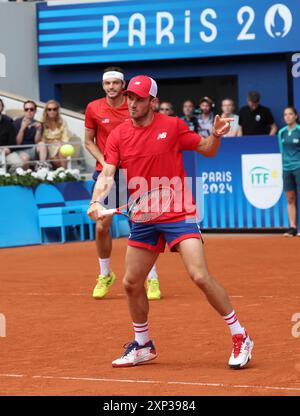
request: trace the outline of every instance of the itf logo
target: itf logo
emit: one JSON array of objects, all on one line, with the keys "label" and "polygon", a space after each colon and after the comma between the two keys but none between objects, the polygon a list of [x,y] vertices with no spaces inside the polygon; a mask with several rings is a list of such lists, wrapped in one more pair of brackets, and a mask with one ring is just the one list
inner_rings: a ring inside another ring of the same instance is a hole
[{"label": "itf logo", "polygon": [[290,10],[286,5],[282,4],[274,4],[268,11],[265,17],[265,27],[268,34],[273,38],[284,38],[290,31],[292,27],[293,19],[292,14]]},{"label": "itf logo", "polygon": [[282,159],[280,154],[255,154],[251,155],[242,155],[242,166],[243,188],[245,195],[250,203],[255,207],[261,209],[267,209],[272,207],[277,203],[281,196],[283,188],[282,173]]},{"label": "itf logo", "polygon": [[253,186],[266,186],[270,181],[270,179],[278,179],[278,173],[276,170],[270,171],[271,170],[266,168],[259,166],[253,168],[250,172],[251,182]]}]

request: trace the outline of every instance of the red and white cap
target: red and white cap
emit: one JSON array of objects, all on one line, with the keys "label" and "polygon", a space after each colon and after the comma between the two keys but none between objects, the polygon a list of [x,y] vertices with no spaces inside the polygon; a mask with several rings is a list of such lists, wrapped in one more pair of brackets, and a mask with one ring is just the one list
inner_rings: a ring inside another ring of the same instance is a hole
[{"label": "red and white cap", "polygon": [[129,83],[127,88],[123,93],[127,93],[131,92],[136,94],[142,98],[146,98],[150,96],[156,97],[157,96],[158,88],[156,83],[155,80],[150,77],[144,75],[140,75],[132,78]]}]

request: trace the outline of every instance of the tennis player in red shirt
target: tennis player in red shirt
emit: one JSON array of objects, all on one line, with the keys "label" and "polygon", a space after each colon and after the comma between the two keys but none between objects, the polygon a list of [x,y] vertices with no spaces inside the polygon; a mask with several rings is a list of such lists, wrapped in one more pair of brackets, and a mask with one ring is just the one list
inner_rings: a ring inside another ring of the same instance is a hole
[{"label": "tennis player in red shirt", "polygon": [[[121,68],[117,67],[110,67],[105,69],[103,73],[102,84],[106,97],[94,101],[88,104],[85,115],[85,144],[86,148],[96,160],[96,170],[92,178],[96,181],[103,168],[104,160],[104,151],[107,138],[114,128],[129,118],[127,99],[122,92],[125,86],[124,74]],[[116,277],[110,266],[110,260],[112,249],[112,238],[110,234],[110,228],[112,217],[110,216],[96,222],[96,244],[100,268],[100,273],[97,279],[97,283],[93,291],[93,297],[96,299],[102,299],[108,292],[110,287],[114,282]],[[155,264],[149,273],[147,283],[147,295],[149,300],[155,300],[160,299],[161,295]],[[115,180],[116,184],[115,190],[117,203],[119,206],[119,171],[116,170]]]},{"label": "tennis player in red shirt", "polygon": [[[253,342],[238,321],[237,316],[223,287],[208,273],[202,241],[196,218],[196,208],[193,200],[192,203],[184,204],[181,210],[172,210],[150,223],[133,223],[126,256],[126,269],[124,279],[124,284],[135,334],[135,340],[125,346],[125,351],[122,356],[112,362],[113,367],[124,367],[137,365],[153,360],[158,356],[148,330],[148,316],[149,306],[144,286],[144,282],[149,271],[167,242],[171,251],[178,251],[190,276],[196,285],[203,291],[212,307],[223,317],[229,328],[232,336],[233,348],[228,365],[237,369],[245,366],[251,358]],[[181,182],[182,189],[186,188],[185,174],[182,158],[182,150],[193,150],[207,157],[212,157],[218,152],[221,136],[229,132],[231,119],[215,117],[212,134],[204,139],[190,130],[180,118],[153,113],[156,105],[157,87],[156,82],[148,76],[137,76],[130,80],[127,90],[129,112],[131,118],[117,127],[108,138],[105,151],[105,165],[95,187],[88,215],[93,219],[103,218],[103,208],[100,202],[108,193],[113,183],[114,175],[119,164],[126,169],[129,192],[137,192],[131,184],[146,181],[150,190],[154,179],[165,177],[171,181],[176,177],[176,183]],[[184,190],[184,195],[189,194]]]}]

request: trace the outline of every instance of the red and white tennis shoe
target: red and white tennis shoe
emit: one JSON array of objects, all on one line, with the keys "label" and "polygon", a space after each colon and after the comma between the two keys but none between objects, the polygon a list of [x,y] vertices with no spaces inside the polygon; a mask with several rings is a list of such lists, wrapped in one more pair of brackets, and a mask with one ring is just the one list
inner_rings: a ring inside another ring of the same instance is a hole
[{"label": "red and white tennis shoe", "polygon": [[158,355],[155,349],[153,342],[151,340],[144,345],[145,346],[141,346],[135,341],[134,341],[124,346],[125,350],[123,356],[113,361],[112,364],[113,367],[128,367],[146,363],[155,359]]},{"label": "red and white tennis shoe", "polygon": [[237,334],[232,337],[233,345],[233,350],[229,360],[229,367],[235,369],[239,369],[245,366],[251,360],[252,356],[252,351],[254,343],[250,338],[247,333],[243,334]]}]

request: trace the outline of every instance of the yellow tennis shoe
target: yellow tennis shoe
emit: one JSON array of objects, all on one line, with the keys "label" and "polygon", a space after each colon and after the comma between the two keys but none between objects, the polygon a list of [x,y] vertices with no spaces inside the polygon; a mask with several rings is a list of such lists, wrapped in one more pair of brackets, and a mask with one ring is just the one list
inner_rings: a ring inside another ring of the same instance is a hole
[{"label": "yellow tennis shoe", "polygon": [[114,282],[116,278],[115,274],[112,272],[107,276],[101,275],[96,279],[97,283],[93,291],[93,298],[96,299],[100,299],[104,297],[105,297],[108,292],[110,287]]},{"label": "yellow tennis shoe", "polygon": [[159,281],[158,279],[148,279],[147,282],[147,296],[148,300],[158,300],[161,298],[161,294],[160,290]]}]

